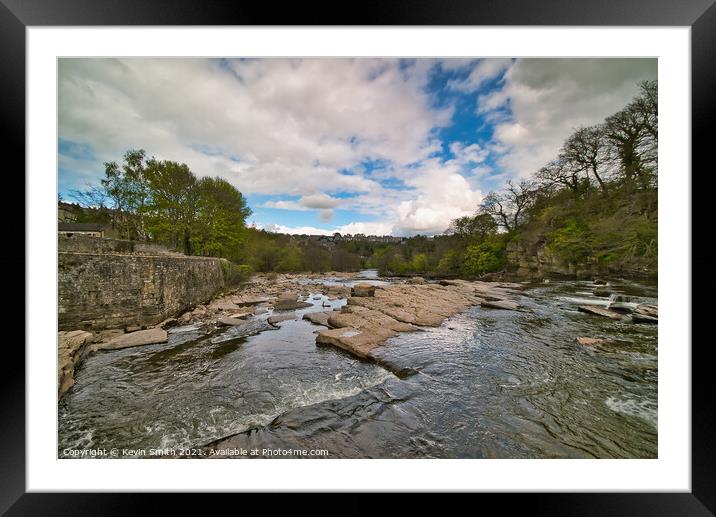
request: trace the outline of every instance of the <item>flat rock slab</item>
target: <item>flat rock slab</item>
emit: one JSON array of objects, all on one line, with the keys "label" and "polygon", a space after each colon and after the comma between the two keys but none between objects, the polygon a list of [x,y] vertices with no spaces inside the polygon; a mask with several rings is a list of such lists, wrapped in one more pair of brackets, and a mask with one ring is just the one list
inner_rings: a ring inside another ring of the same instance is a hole
[{"label": "flat rock slab", "polygon": [[372,297],[375,295],[376,287],[375,285],[367,284],[356,284],[351,290],[351,296],[358,297]]},{"label": "flat rock slab", "polygon": [[236,319],[245,319],[251,316],[253,312],[240,312],[229,315],[229,318]]},{"label": "flat rock slab", "polygon": [[218,299],[220,300],[215,300],[211,302],[208,306],[209,310],[215,311],[220,310],[233,311],[237,311],[240,307],[228,299]]},{"label": "flat rock slab", "polygon": [[[474,294],[476,287],[489,288],[493,285],[485,282],[477,283],[465,281],[456,281],[448,285],[403,283],[382,286],[374,291],[373,296],[352,296],[341,310],[328,313],[327,324],[336,328],[319,331],[316,340],[317,344],[328,344],[341,348],[362,358],[370,358],[371,351],[385,341],[401,332],[417,331],[422,326],[438,326],[447,318],[484,300]],[[515,302],[507,300],[511,307]]]},{"label": "flat rock slab", "polygon": [[244,324],[246,322],[242,319],[230,317],[220,317],[217,321],[219,324],[227,326],[235,326]]},{"label": "flat rock slab", "polygon": [[578,307],[578,311],[608,318],[615,320],[623,320],[624,318],[623,314],[602,307],[591,305],[584,305]]},{"label": "flat rock slab", "polygon": [[166,330],[159,328],[154,328],[130,333],[119,336],[107,342],[98,346],[97,350],[111,350],[137,346],[163,343],[168,340],[168,334]]},{"label": "flat rock slab", "polygon": [[321,312],[315,312],[307,313],[303,315],[303,319],[308,321],[314,324],[329,327],[328,319],[333,313],[333,311],[323,311]]},{"label": "flat rock slab", "polygon": [[602,344],[606,341],[604,339],[587,337],[577,337],[576,340],[577,343],[582,346],[593,346]]},{"label": "flat rock slab", "polygon": [[313,305],[310,303],[294,300],[286,300],[278,299],[274,304],[274,310],[294,310],[309,307]]},{"label": "flat rock slab", "polygon": [[658,324],[658,319],[659,318],[635,312],[632,315],[632,321],[637,323],[641,323]]},{"label": "flat rock slab", "polygon": [[287,314],[282,314],[269,316],[267,320],[269,324],[274,325],[284,321],[297,319],[295,313],[291,313]]},{"label": "flat rock slab", "polygon": [[658,306],[650,304],[640,304],[635,308],[634,313],[638,315],[651,317],[657,319],[658,317]]},{"label": "flat rock slab", "polygon": [[271,301],[271,298],[267,297],[245,298],[239,297],[235,297],[232,301],[237,305],[242,307],[249,306],[258,305],[263,303],[267,303]]},{"label": "flat rock slab", "polygon": [[483,300],[480,304],[482,307],[489,308],[507,310],[517,310],[519,306],[516,302],[509,300]]},{"label": "flat rock slab", "polygon": [[89,332],[80,330],[74,331],[62,331],[58,333],[58,396],[61,398],[74,384],[74,376],[75,368],[80,361],[90,352],[90,345],[93,340],[93,334]]},{"label": "flat rock slab", "polygon": [[348,327],[320,331],[316,339],[316,344],[329,344],[345,350],[361,358],[368,358],[371,351],[380,345],[384,341],[396,334],[388,330],[380,330],[376,332],[363,331]]}]

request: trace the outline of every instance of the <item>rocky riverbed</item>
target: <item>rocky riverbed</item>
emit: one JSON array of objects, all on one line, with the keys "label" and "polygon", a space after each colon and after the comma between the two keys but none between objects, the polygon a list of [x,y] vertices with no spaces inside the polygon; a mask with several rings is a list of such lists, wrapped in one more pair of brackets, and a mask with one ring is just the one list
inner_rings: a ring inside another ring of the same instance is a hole
[{"label": "rocky riverbed", "polygon": [[[60,443],[64,446],[178,445],[195,447],[207,444],[206,451],[262,443],[289,445],[330,442],[334,457],[454,457],[447,450],[418,453],[404,448],[388,454],[361,440],[375,434],[386,418],[401,422],[399,435],[414,427],[404,420],[423,420],[448,393],[416,394],[412,390],[451,390],[472,403],[461,405],[467,414],[450,413],[455,425],[464,427],[467,416],[493,413],[474,397],[495,382],[494,371],[532,383],[542,377],[555,382],[554,369],[569,377],[566,368],[585,353],[602,364],[609,355],[618,358],[606,364],[581,366],[586,373],[595,368],[612,373],[592,378],[598,392],[605,383],[613,385],[625,357],[644,354],[644,367],[638,370],[638,395],[618,388],[597,402],[607,406],[610,423],[616,414],[643,422],[636,426],[645,445],[629,430],[626,446],[590,446],[588,457],[650,457],[654,404],[650,390],[655,388],[655,351],[649,343],[656,334],[656,297],[614,282],[511,283],[507,282],[427,281],[423,279],[379,279],[373,274],[333,274],[319,275],[257,275],[251,283],[168,320],[154,328],[122,329],[95,334],[79,331],[60,334],[60,392],[66,394],[60,405]],[[564,445],[572,439],[566,437],[563,444],[533,449],[520,447],[474,449],[471,457],[483,457],[489,449],[498,457],[541,457],[583,457],[582,449]],[[313,431],[305,419],[317,419],[339,434]],[[354,431],[346,431],[343,410],[359,415]],[[463,431],[442,429],[442,441],[454,441]],[[564,388],[571,398],[584,398],[584,386]],[[464,381],[460,388],[442,386],[445,375]],[[489,353],[481,354],[474,340],[491,340]],[[512,406],[516,390],[502,402],[521,415],[524,410]],[[358,408],[382,408],[380,418]],[[434,425],[422,421],[421,432],[432,433]],[[598,288],[611,290],[610,298],[591,292]],[[488,432],[498,434],[506,429],[503,421]],[[535,339],[549,348],[540,351],[530,345]],[[543,434],[528,425],[525,432]],[[414,395],[402,398],[406,389]],[[442,362],[444,371],[434,370]]]}]

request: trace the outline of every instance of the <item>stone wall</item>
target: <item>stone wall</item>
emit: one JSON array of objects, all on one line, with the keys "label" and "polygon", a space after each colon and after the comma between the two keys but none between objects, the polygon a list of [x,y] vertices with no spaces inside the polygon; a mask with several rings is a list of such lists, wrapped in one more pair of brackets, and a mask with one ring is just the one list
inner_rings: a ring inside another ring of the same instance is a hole
[{"label": "stone wall", "polygon": [[225,286],[222,259],[185,256],[154,246],[125,241],[74,236],[59,240],[58,277],[59,330],[87,329],[95,331],[104,329],[154,325],[193,306],[207,301]]}]

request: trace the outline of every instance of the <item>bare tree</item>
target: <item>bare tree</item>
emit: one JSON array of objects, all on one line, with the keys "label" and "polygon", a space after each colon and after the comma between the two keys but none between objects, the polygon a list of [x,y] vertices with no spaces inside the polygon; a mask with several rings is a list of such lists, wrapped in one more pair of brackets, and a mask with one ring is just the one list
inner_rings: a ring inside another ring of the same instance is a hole
[{"label": "bare tree", "polygon": [[579,187],[579,178],[577,170],[568,166],[568,162],[561,156],[556,159],[551,161],[537,172],[535,176],[537,180],[543,187],[550,188],[555,186],[568,188],[573,191],[577,191]]},{"label": "bare tree", "polygon": [[106,209],[109,196],[105,189],[99,186],[93,185],[87,185],[86,190],[69,190],[69,197],[75,200],[81,207],[91,208]]},{"label": "bare tree", "polygon": [[531,204],[534,199],[534,195],[536,191],[535,185],[532,181],[526,180],[522,180],[516,184],[511,180],[508,180],[505,190],[501,193],[490,192],[483,201],[481,208],[484,212],[493,216],[499,225],[503,227],[509,232],[515,231],[524,221],[525,211]]},{"label": "bare tree", "polygon": [[564,143],[561,155],[568,169],[585,174],[588,180],[592,175],[604,194],[607,195],[607,187],[602,176],[602,170],[605,166],[608,149],[608,142],[605,136],[605,126],[592,126],[578,128]]}]

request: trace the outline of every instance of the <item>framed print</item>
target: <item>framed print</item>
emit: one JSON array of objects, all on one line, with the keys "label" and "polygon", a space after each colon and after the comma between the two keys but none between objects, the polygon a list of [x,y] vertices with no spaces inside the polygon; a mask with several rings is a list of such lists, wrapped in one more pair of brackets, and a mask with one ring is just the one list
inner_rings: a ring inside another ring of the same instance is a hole
[{"label": "framed print", "polygon": [[0,7],[6,74],[1,98],[9,129],[8,149],[22,149],[26,206],[26,350],[7,377],[3,502],[10,515],[61,513],[73,505],[102,504],[103,497],[82,492],[265,492],[269,491],[538,492],[560,513],[710,514],[714,509],[712,421],[704,370],[708,364],[692,333],[708,305],[693,299],[692,280],[712,259],[691,250],[711,218],[692,211],[707,206],[708,178],[690,174],[710,147],[715,9],[709,2],[689,2],[678,9],[645,0],[564,7],[560,4],[489,6],[421,4],[417,9],[393,10],[384,5],[355,16],[350,27],[321,16],[309,26],[288,24],[290,10],[274,15],[220,3],[198,11],[192,2],[147,6],[5,1]]}]

